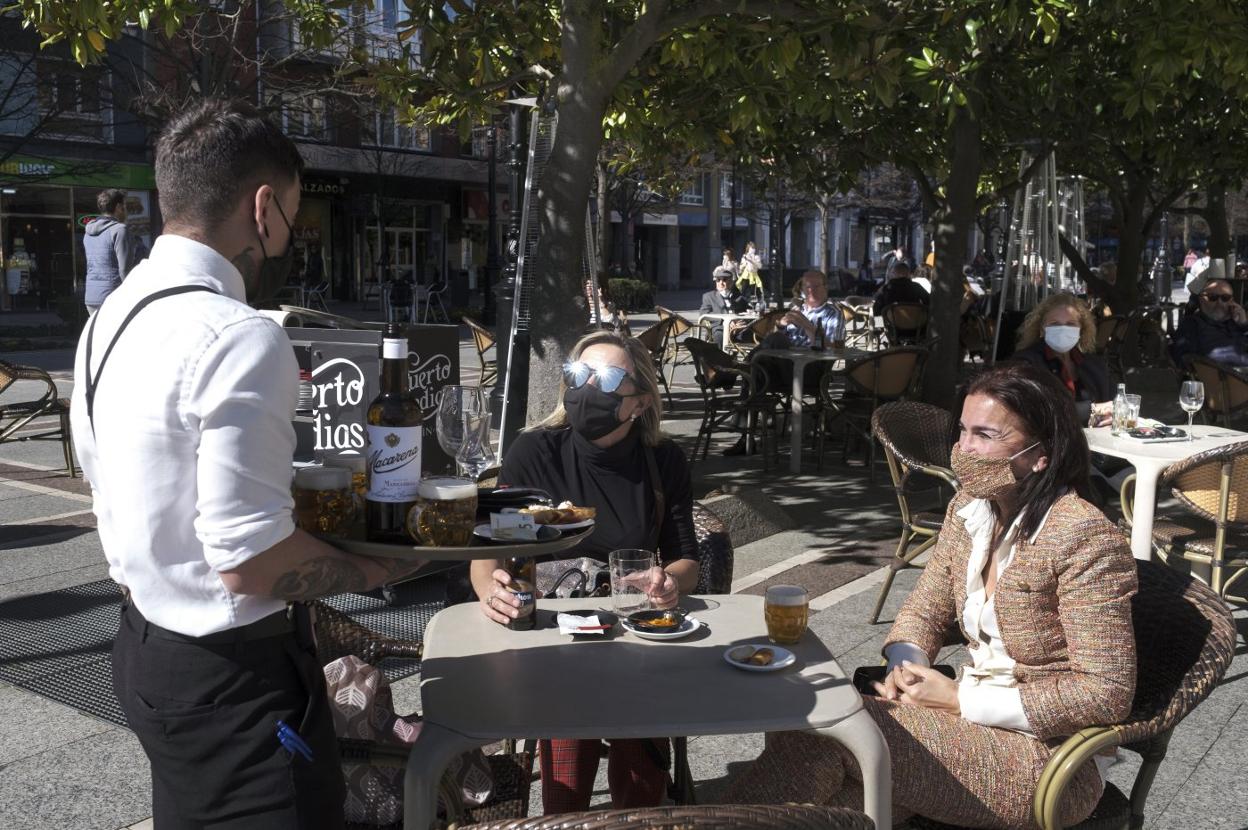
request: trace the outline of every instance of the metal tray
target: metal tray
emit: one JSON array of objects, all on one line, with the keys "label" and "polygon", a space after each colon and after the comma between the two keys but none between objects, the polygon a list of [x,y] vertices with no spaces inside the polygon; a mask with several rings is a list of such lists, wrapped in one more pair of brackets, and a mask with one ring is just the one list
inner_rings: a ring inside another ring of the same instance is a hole
[{"label": "metal tray", "polygon": [[487,559],[501,559],[511,557],[532,557],[556,554],[574,547],[590,535],[595,529],[591,526],[580,531],[566,534],[560,538],[546,542],[530,542],[511,544],[492,543],[483,541],[466,547],[434,547],[388,544],[330,536],[319,536],[323,541],[343,551],[361,555],[395,558],[458,562]]}]

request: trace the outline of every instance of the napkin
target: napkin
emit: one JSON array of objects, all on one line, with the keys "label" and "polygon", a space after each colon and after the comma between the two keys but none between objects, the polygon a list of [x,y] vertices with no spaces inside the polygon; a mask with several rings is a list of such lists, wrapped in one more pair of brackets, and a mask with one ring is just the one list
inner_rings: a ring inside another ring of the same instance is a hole
[{"label": "napkin", "polygon": [[563,613],[559,613],[556,619],[561,634],[582,635],[605,635],[605,629],[582,631],[577,629],[582,627],[602,625],[597,615],[579,616]]}]

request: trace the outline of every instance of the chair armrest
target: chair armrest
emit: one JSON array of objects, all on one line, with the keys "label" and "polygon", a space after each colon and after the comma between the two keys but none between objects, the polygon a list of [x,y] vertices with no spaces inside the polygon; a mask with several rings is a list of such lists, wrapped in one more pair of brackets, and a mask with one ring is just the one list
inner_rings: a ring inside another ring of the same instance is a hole
[{"label": "chair armrest", "polygon": [[934,465],[923,465],[915,468],[917,472],[937,478],[950,485],[955,491],[959,488],[960,484],[952,470],[942,467]]},{"label": "chair armrest", "polygon": [[1044,830],[1061,830],[1060,817],[1060,806],[1064,793],[1083,764],[1108,748],[1120,746],[1121,738],[1118,726],[1085,728],[1067,739],[1052,755],[1042,771],[1033,800],[1032,818]]},{"label": "chair armrest", "polygon": [[1120,488],[1120,495],[1121,509],[1128,528],[1132,526],[1133,520],[1132,516],[1135,486],[1136,484],[1136,474],[1133,473],[1125,478]]}]

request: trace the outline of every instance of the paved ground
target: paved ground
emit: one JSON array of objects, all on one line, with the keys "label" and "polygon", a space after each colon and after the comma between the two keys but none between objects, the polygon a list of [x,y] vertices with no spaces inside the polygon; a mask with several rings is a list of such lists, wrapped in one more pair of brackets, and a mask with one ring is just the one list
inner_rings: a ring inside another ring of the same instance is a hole
[{"label": "paved ground", "polygon": [[[880,563],[890,555],[895,539],[895,505],[882,463],[873,484],[862,466],[844,466],[835,451],[821,473],[809,461],[801,476],[788,475],[786,454],[779,471],[764,474],[760,457],[726,458],[719,453],[729,440],[714,442],[710,459],[694,464],[695,497],[728,491],[779,509],[780,532],[737,548],[734,591],[761,591],[768,581],[798,581],[819,596],[812,624],[846,667],[874,663],[888,626],[864,623],[878,588]],[[0,826],[23,828],[122,828],[144,825],[150,809],[147,763],[131,732],[17,688],[0,683]],[[85,483],[57,473],[59,445],[41,443],[0,445],[0,600],[94,581],[107,576]],[[1248,800],[1242,794],[1242,747],[1248,735],[1248,659],[1242,646],[1224,684],[1178,729],[1148,802],[1148,828],[1248,828]],[[761,735],[692,738],[690,756],[701,799],[714,799],[727,775],[761,750]],[[677,372],[669,429],[688,448],[697,426],[698,396],[689,369]],[[5,358],[41,365],[52,371],[66,394],[72,383],[69,352],[25,352]],[[419,707],[418,679],[399,682],[394,691],[399,712]],[[901,574],[884,613],[887,621],[914,582],[915,571]],[[1130,759],[1110,770],[1110,779],[1128,791],[1138,762]],[[670,307],[696,308],[697,295],[688,292],[660,298]],[[467,368],[477,362],[469,340],[463,342],[462,363]],[[605,801],[605,776],[600,776],[597,802]],[[1248,614],[1240,611],[1241,632],[1248,632]]]}]

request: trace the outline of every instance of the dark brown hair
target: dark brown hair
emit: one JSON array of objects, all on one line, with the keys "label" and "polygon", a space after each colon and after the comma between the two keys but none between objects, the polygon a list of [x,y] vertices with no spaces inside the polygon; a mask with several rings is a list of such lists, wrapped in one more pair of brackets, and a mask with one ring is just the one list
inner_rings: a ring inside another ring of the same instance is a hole
[{"label": "dark brown hair", "polygon": [[1029,538],[1038,528],[1054,502],[1067,490],[1072,490],[1085,499],[1090,499],[1089,479],[1090,453],[1085,436],[1077,420],[1069,393],[1051,373],[1023,363],[1004,363],[986,370],[970,379],[959,391],[954,421],[956,430],[966,398],[972,395],[985,395],[1000,403],[1018,418],[1027,434],[1029,444],[1039,440],[1041,450],[1049,459],[1045,469],[1027,476],[1019,486],[1019,538]]},{"label": "dark brown hair", "polygon": [[98,211],[102,214],[111,216],[115,211],[117,207],[125,202],[126,196],[125,192],[119,189],[108,189],[100,192],[97,196],[96,202]]},{"label": "dark brown hair", "polygon": [[233,211],[244,194],[267,182],[271,186],[296,182],[303,172],[303,161],[294,143],[248,102],[229,99],[205,99],[192,105],[172,119],[162,133],[156,147],[155,174],[163,214],[167,221],[182,223],[210,231],[219,226]]}]

